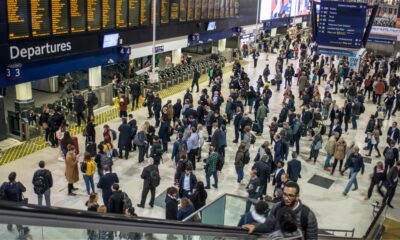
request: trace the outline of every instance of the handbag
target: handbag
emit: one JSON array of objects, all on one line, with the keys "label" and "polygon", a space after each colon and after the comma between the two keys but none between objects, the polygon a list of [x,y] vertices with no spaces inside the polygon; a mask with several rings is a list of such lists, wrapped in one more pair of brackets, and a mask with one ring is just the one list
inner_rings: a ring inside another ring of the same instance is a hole
[{"label": "handbag", "polygon": [[322,147],[322,142],[320,141],[318,141],[313,148],[315,150],[320,150]]}]

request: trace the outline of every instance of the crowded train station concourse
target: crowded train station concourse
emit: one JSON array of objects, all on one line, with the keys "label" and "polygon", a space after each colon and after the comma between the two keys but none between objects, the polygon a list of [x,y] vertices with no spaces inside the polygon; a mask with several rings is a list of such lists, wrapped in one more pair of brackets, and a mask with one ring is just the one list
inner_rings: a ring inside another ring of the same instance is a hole
[{"label": "crowded train station concourse", "polygon": [[0,240],[27,239],[87,239],[91,240],[190,239],[400,239],[400,200],[397,189],[400,170],[399,152],[400,132],[400,2],[396,0],[339,0],[17,0],[0,0]]}]

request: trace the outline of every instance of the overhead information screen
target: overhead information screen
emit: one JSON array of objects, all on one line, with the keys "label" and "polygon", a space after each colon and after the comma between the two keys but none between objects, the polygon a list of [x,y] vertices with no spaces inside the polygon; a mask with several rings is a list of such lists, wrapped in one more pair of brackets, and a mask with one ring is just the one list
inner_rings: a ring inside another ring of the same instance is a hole
[{"label": "overhead information screen", "polygon": [[194,19],[197,20],[201,20],[201,16],[202,10],[201,0],[195,0],[194,13]]},{"label": "overhead information screen", "polygon": [[115,6],[115,0],[102,0],[102,28],[105,29],[114,29],[115,27],[115,15],[116,11]]},{"label": "overhead information screen", "polygon": [[317,36],[316,38],[318,45],[323,45],[350,48],[359,48],[362,46],[362,42],[366,20],[366,16],[367,4],[359,3],[346,3],[340,2],[322,1],[320,7],[319,23],[317,29]]},{"label": "overhead information screen", "polygon": [[32,35],[33,37],[48,36],[50,35],[50,17],[49,0],[31,0],[31,19]]},{"label": "overhead information screen", "polygon": [[140,25],[142,26],[146,26],[150,24],[150,16],[151,0],[141,0],[140,3]]},{"label": "overhead information screen", "polygon": [[213,19],[214,17],[214,0],[208,0],[208,19]]},{"label": "overhead information screen", "polygon": [[229,11],[231,12],[229,13],[230,17],[234,17],[235,15],[235,0],[229,0],[230,2]]},{"label": "overhead information screen", "polygon": [[139,0],[129,0],[129,27],[135,27],[139,26],[139,22],[140,10]]},{"label": "overhead information screen", "polygon": [[89,31],[93,31],[100,30],[101,26],[101,0],[87,0],[87,27]]},{"label": "overhead information screen", "polygon": [[69,17],[68,10],[68,0],[51,0],[52,26],[52,33],[55,35],[64,34],[69,33],[69,26],[68,15]]},{"label": "overhead information screen", "polygon": [[219,11],[220,7],[219,3],[220,5],[220,0],[214,0],[214,19],[219,18]]},{"label": "overhead information screen", "polygon": [[202,0],[201,3],[201,17],[202,21],[204,19],[208,19],[208,0]]},{"label": "overhead information screen", "polygon": [[127,7],[128,0],[117,0],[115,1],[116,15],[116,27],[119,28],[124,28],[128,27],[128,5]]},{"label": "overhead information screen", "polygon": [[179,1],[181,0],[171,0],[170,16],[170,20],[171,22],[175,22],[179,21]]},{"label": "overhead information screen", "polygon": [[161,18],[160,20],[161,24],[167,24],[169,23],[169,19],[170,3],[169,5],[170,1],[168,0],[161,0]]},{"label": "overhead information screen", "polygon": [[28,0],[7,0],[7,12],[8,20],[9,38],[11,39],[15,39],[28,38],[30,35],[29,30],[28,7]]},{"label": "overhead information screen", "polygon": [[188,0],[187,3],[187,21],[193,21],[194,19],[195,5],[194,0]]},{"label": "overhead information screen", "polygon": [[86,20],[85,22],[86,17],[85,4],[86,0],[70,0],[70,5],[69,12],[70,10],[71,28],[71,32],[74,33],[85,32],[86,28]]},{"label": "overhead information screen", "polygon": [[179,9],[180,7],[179,16],[179,21],[182,22],[186,22],[187,20],[187,0],[180,0],[180,4]]}]

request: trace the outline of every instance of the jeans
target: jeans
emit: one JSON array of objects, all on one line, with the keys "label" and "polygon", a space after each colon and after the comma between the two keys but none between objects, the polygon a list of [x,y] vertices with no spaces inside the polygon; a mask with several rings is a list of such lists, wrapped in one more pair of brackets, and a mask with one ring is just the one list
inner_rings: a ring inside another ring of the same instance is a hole
[{"label": "jeans", "polygon": [[86,189],[89,196],[90,192],[90,188],[91,188],[93,193],[95,192],[94,182],[93,177],[93,175],[89,176],[85,174],[83,174],[83,178],[86,186]]},{"label": "jeans", "polygon": [[233,140],[238,141],[239,137],[239,128],[237,127],[234,128],[235,135],[235,139]]},{"label": "jeans", "polygon": [[261,134],[263,133],[264,127],[264,119],[258,119],[257,123],[258,121],[258,133]]},{"label": "jeans", "polygon": [[351,118],[352,122],[352,125],[353,129],[357,129],[357,122],[358,116],[354,114],[352,114],[352,120]]},{"label": "jeans", "polygon": [[330,164],[330,160],[332,159],[333,155],[327,154],[327,156],[325,160],[324,168],[328,168]]},{"label": "jeans", "polygon": [[47,208],[48,207],[52,206],[51,205],[50,196],[51,191],[50,188],[48,189],[43,193],[45,194],[37,194],[38,200],[38,205],[41,206],[42,206],[43,199],[43,195],[44,196]]},{"label": "jeans", "polygon": [[357,176],[358,172],[355,172],[353,168],[351,168],[350,171],[350,178],[348,183],[346,187],[344,192],[347,193],[348,193],[352,185],[354,184],[354,187],[357,188],[358,188]]},{"label": "jeans", "polygon": [[244,172],[244,168],[240,166],[235,166],[235,168],[237,175],[237,182],[240,183],[241,183],[242,179],[243,181]]},{"label": "jeans", "polygon": [[392,113],[393,107],[393,105],[388,105],[387,107],[386,105],[386,110],[387,110],[385,114],[385,119],[386,117],[387,116],[389,117],[387,119],[389,120]]},{"label": "jeans", "polygon": [[215,187],[218,187],[218,178],[217,171],[213,171],[213,172],[208,171],[206,174],[206,181],[207,185],[206,188],[210,188],[210,177],[213,176],[215,185]]}]

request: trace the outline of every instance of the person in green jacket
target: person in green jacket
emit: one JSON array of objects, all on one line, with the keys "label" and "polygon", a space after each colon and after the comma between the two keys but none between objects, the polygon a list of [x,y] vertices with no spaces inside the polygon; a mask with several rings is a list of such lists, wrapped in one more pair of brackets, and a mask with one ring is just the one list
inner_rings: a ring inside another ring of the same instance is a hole
[{"label": "person in green jacket", "polygon": [[257,110],[257,122],[258,124],[257,135],[260,136],[262,135],[264,128],[264,120],[267,115],[268,109],[263,103],[263,101],[260,101],[260,105]]},{"label": "person in green jacket", "polygon": [[213,176],[214,180],[214,184],[212,185],[214,188],[218,188],[218,183],[217,166],[219,159],[219,154],[216,152],[214,147],[212,146],[210,146],[210,152],[208,157],[206,161],[205,169],[206,173],[206,177],[207,187],[206,185],[205,189],[210,189],[210,177]]},{"label": "person in green jacket", "polygon": [[246,145],[243,143],[241,143],[236,153],[234,165],[235,165],[235,169],[237,174],[237,183],[240,184],[243,179],[244,175],[244,169],[245,147]]}]

